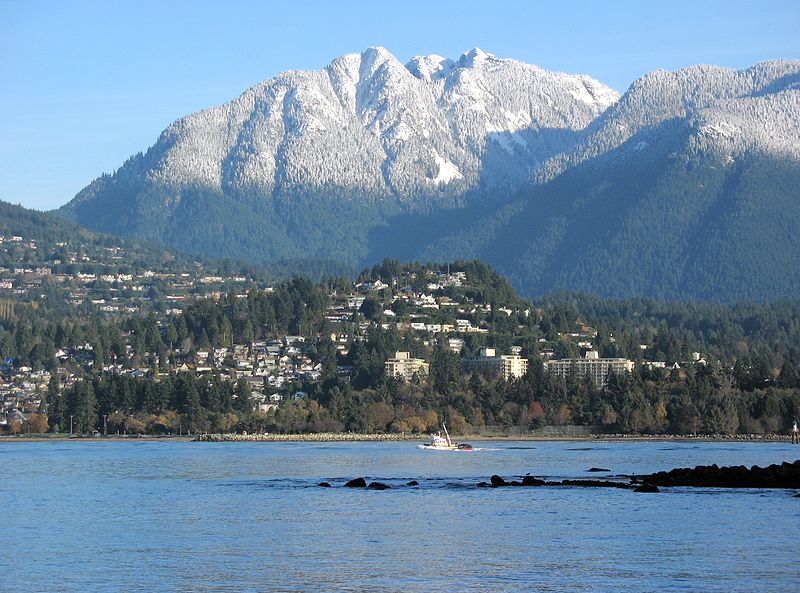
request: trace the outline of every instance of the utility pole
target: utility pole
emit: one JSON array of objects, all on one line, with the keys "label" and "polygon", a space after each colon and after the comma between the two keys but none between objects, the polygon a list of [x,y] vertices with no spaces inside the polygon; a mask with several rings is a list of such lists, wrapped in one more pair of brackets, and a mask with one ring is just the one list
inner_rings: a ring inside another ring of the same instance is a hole
[{"label": "utility pole", "polygon": [[107,436],[107,416],[105,413],[103,416],[103,422],[104,432],[103,430],[104,436]]},{"label": "utility pole", "polygon": [[73,434],[73,415],[70,415],[70,436],[74,435]]}]

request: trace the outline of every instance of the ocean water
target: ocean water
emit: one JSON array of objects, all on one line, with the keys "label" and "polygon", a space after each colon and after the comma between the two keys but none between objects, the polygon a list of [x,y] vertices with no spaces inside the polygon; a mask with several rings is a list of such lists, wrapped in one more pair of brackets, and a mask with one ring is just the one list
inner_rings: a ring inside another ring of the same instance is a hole
[{"label": "ocean water", "polygon": [[[672,488],[653,495],[598,488],[476,488],[494,473],[509,479],[527,474],[554,479],[640,474],[701,464],[762,465],[800,459],[800,446],[770,443],[482,442],[475,452],[426,452],[413,443],[202,443],[154,441],[59,441],[0,444],[2,529],[0,548],[0,591],[5,593],[66,592],[306,592],[631,591],[783,592],[797,588],[800,578],[800,498],[795,491]],[[388,491],[342,488],[349,478],[362,477],[392,485]],[[588,473],[590,467],[608,468],[609,472]],[[320,481],[330,481],[332,488],[317,487]]]}]

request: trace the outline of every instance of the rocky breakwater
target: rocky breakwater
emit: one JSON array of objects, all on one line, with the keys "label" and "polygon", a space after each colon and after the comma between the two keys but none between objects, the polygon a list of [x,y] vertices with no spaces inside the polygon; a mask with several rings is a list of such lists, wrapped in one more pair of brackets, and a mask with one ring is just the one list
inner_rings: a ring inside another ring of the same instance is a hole
[{"label": "rocky breakwater", "polygon": [[389,434],[327,433],[293,434],[260,433],[256,434],[231,434],[207,434],[199,435],[193,440],[203,442],[328,442],[383,441],[401,441],[408,440],[415,437],[402,434]]},{"label": "rocky breakwater", "polygon": [[[754,466],[750,468],[743,466],[721,467],[715,465],[690,468],[680,468],[643,476],[616,476],[617,479],[577,479],[549,480],[529,474],[508,480],[497,474],[491,476],[488,482],[483,481],[467,487],[490,488],[582,488],[617,489],[626,490],[638,493],[659,493],[663,487],[783,488],[792,489],[800,489],[800,460],[791,463],[786,462],[765,467]],[[416,480],[394,485],[381,482],[368,482],[366,478],[360,477],[344,482],[344,487],[357,489],[380,490],[407,487],[420,488],[420,482]],[[329,482],[322,482],[316,485],[325,488],[333,487]],[[593,471],[602,468],[593,468],[586,471]]]},{"label": "rocky breakwater", "polygon": [[592,487],[629,489],[634,487],[631,483],[608,480],[593,480],[567,479],[559,481],[549,481],[529,475],[524,476],[519,480],[515,480],[507,481],[499,475],[492,475],[489,482],[479,482],[477,486],[483,488],[497,488],[510,486],[513,487],[536,487],[540,486],[549,487],[563,486],[576,487]]},{"label": "rocky breakwater", "polygon": [[499,475],[491,476],[490,481],[477,483],[478,487],[496,488],[510,486],[615,488],[626,489],[644,493],[659,492],[659,487],[754,488],[777,488],[800,489],[800,460],[791,463],[785,462],[764,467],[754,466],[750,468],[739,466],[720,467],[715,464],[710,466],[699,466],[692,468],[679,468],[643,476],[628,476],[628,481],[604,480],[567,479],[559,481],[549,481],[527,475],[518,480],[507,481]]},{"label": "rocky breakwater", "polygon": [[638,480],[647,485],[667,487],[672,486],[739,488],[800,488],[800,459],[792,463],[785,462],[768,466],[763,468],[756,465],[749,468],[742,466],[719,467],[715,464],[710,466],[699,466],[692,468],[680,468],[639,477]]}]

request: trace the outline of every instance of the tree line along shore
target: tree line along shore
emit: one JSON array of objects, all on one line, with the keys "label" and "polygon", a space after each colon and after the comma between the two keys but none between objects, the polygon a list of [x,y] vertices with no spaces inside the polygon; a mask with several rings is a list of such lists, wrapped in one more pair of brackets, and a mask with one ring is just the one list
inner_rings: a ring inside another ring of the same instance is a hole
[{"label": "tree line along shore", "polygon": [[[97,442],[108,441],[149,440],[183,442],[385,442],[421,442],[430,438],[427,434],[393,433],[361,434],[355,433],[208,433],[193,435],[177,435],[173,434],[155,435],[138,434],[80,435],[70,435],[66,433],[41,433],[33,434],[0,435],[0,443],[52,441],[92,441]],[[792,435],[780,434],[711,434],[677,435],[667,434],[649,435],[616,433],[580,434],[554,434],[476,434],[456,435],[459,439],[479,442],[550,441],[603,442],[792,442]]]},{"label": "tree line along shore", "polygon": [[[388,260],[352,280],[332,277],[316,283],[298,277],[265,290],[255,288],[186,302],[178,313],[169,308],[146,316],[104,319],[87,310],[50,308],[49,300],[16,303],[4,309],[0,321],[0,394],[7,405],[5,431],[12,433],[139,434],[262,433],[429,433],[446,421],[454,433],[469,434],[494,425],[521,435],[547,426],[590,425],[607,434],[787,434],[800,414],[800,308],[795,304],[738,304],[662,303],[640,299],[614,300],[565,293],[526,302],[505,280],[482,262],[455,262],[445,265],[402,264]],[[574,371],[560,377],[548,371],[547,360],[577,360],[587,348],[604,358],[625,358],[633,364],[632,372],[610,372],[599,383]],[[466,370],[463,362],[490,348],[504,353],[515,349],[528,364],[524,376],[510,378]],[[399,351],[424,362],[426,370],[406,379],[387,375],[387,362]],[[27,400],[15,395],[32,389]]]}]

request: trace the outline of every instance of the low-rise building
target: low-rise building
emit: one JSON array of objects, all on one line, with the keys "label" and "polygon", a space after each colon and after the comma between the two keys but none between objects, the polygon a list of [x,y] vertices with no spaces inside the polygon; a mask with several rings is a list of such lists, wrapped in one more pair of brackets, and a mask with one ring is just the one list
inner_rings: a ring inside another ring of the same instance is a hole
[{"label": "low-rise building", "polygon": [[387,377],[394,378],[400,378],[407,381],[411,380],[415,374],[427,376],[429,371],[429,363],[421,359],[410,357],[409,352],[396,352],[394,357],[386,361],[385,366],[385,372]]},{"label": "low-rise building", "polygon": [[520,378],[526,374],[528,369],[528,360],[520,356],[520,347],[513,347],[510,355],[497,355],[495,349],[491,348],[481,349],[478,358],[465,359],[461,361],[464,372],[471,373],[477,373],[489,376],[500,376],[506,380]]},{"label": "low-rise building", "polygon": [[635,363],[627,358],[600,358],[598,351],[588,351],[583,358],[574,358],[551,360],[544,363],[545,369],[549,374],[566,378],[575,372],[579,380],[589,376],[597,388],[605,387],[610,371],[619,374],[633,371]]}]

